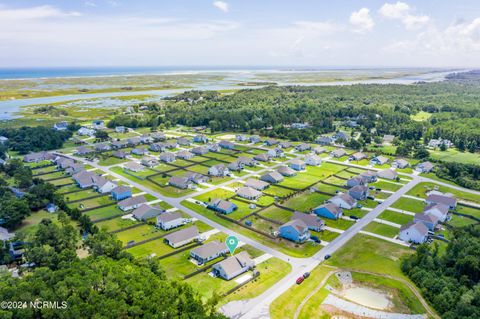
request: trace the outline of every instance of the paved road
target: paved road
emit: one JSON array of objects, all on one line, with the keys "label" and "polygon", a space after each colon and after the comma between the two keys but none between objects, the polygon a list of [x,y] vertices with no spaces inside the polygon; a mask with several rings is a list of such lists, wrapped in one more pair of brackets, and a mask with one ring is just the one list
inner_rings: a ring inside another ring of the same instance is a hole
[{"label": "paved road", "polygon": [[[480,192],[470,190],[440,182],[427,178],[409,174],[402,174],[408,176],[413,179],[406,184],[359,220],[351,227],[345,231],[328,245],[322,249],[313,256],[308,258],[297,258],[291,257],[272,248],[257,242],[241,234],[235,232],[182,205],[181,201],[191,196],[186,196],[178,198],[171,198],[165,196],[110,170],[110,167],[101,166],[96,163],[89,162],[82,158],[70,155],[60,154],[100,169],[106,171],[111,175],[184,211],[201,221],[221,231],[238,237],[242,241],[265,252],[290,263],[293,268],[290,273],[272,286],[265,292],[255,298],[240,302],[233,302],[226,305],[221,308],[222,312],[226,315],[233,318],[269,318],[269,304],[295,284],[295,280],[307,271],[311,271],[324,260],[325,255],[330,255],[337,251],[361,230],[365,226],[376,218],[386,209],[398,199],[409,191],[416,185],[421,182],[432,182],[471,193],[480,194]],[[215,188],[221,187],[236,181],[250,177],[275,168],[288,162],[287,161],[234,179],[219,185],[199,191],[195,195],[207,192]],[[325,161],[365,169],[364,167],[328,159]]]}]

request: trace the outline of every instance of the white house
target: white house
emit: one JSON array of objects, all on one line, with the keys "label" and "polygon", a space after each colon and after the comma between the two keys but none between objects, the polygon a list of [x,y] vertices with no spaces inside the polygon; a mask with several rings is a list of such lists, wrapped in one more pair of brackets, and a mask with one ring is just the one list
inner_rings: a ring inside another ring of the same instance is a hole
[{"label": "white house", "polygon": [[423,223],[419,222],[415,223],[414,222],[410,222],[405,225],[404,225],[400,228],[399,239],[400,239],[406,242],[412,242],[418,244],[424,243],[427,239],[428,235],[428,229]]},{"label": "white house", "polygon": [[175,212],[166,212],[157,216],[157,226],[163,230],[167,230],[175,228],[184,225],[186,222],[185,218],[182,217],[179,213]]},{"label": "white house", "polygon": [[313,166],[317,166],[321,164],[322,163],[322,159],[319,156],[315,155],[307,155],[305,158],[305,163],[308,165]]},{"label": "white house", "polygon": [[341,208],[347,209],[351,209],[355,207],[357,205],[357,201],[347,193],[346,193],[335,196],[327,201],[327,202],[332,203]]},{"label": "white house", "polygon": [[236,277],[241,274],[246,272],[254,267],[255,263],[250,256],[247,251],[243,251],[236,254],[218,263],[213,266],[213,273],[218,276],[226,280],[230,280]]}]

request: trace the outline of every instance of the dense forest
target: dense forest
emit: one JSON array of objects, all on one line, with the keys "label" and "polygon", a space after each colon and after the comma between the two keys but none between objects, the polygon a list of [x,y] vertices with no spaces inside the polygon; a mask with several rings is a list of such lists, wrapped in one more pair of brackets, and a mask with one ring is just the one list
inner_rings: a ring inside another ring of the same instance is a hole
[{"label": "dense forest", "polygon": [[480,318],[480,231],[478,227],[471,226],[463,229],[455,229],[453,238],[449,243],[445,253],[440,254],[438,245],[431,247],[425,245],[419,246],[415,254],[403,261],[402,269],[422,291],[422,295],[430,302],[444,319],[463,319]]}]

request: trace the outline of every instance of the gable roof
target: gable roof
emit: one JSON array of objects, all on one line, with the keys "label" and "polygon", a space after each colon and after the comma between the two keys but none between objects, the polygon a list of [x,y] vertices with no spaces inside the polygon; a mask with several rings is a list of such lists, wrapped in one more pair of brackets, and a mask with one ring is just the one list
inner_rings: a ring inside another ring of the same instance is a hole
[{"label": "gable roof", "polygon": [[161,222],[164,223],[172,221],[179,219],[183,219],[183,217],[177,212],[165,212],[157,216],[157,222]]},{"label": "gable roof", "polygon": [[262,194],[262,192],[256,190],[250,187],[242,187],[237,191],[237,195],[241,196],[242,197],[249,197],[247,198],[256,197],[260,197]]},{"label": "gable roof", "polygon": [[309,229],[308,228],[307,224],[302,220],[300,219],[293,219],[288,222],[280,226],[280,228],[282,228],[290,226],[294,228],[298,233],[302,233]]},{"label": "gable roof", "polygon": [[118,206],[123,207],[127,207],[136,205],[140,204],[145,203],[147,202],[144,196],[142,195],[138,195],[140,196],[131,197],[123,200],[118,203]]},{"label": "gable roof", "polygon": [[297,219],[303,221],[308,227],[315,228],[320,228],[324,226],[326,224],[316,215],[312,214],[308,214],[295,211],[292,217],[291,216],[291,220]]},{"label": "gable roof", "polygon": [[450,197],[442,195],[434,194],[432,194],[427,197],[426,201],[429,202],[440,204],[443,204],[449,207],[453,207],[456,206],[457,202],[457,199],[453,197]]},{"label": "gable roof", "polygon": [[269,183],[256,179],[250,178],[246,180],[245,186],[250,187],[251,187],[258,190],[259,189],[263,189],[270,185],[269,184]]},{"label": "gable roof", "polygon": [[213,256],[215,256],[219,254],[228,252],[228,249],[225,244],[215,240],[210,242],[209,242],[193,249],[190,252],[198,256],[203,259],[207,259]]},{"label": "gable roof", "polygon": [[[180,242],[197,237],[199,234],[198,228],[195,226],[190,226],[192,227],[185,228],[175,232],[169,234],[164,237],[166,240],[172,243],[176,243]],[[164,214],[163,214],[157,217],[160,217],[165,214],[164,212]]]},{"label": "gable roof", "polygon": [[215,266],[220,267],[224,270],[225,274],[230,278],[247,266],[253,266],[254,262],[246,250],[236,254],[216,264]]},{"label": "gable roof", "polygon": [[147,204],[142,204],[131,213],[138,219],[143,219],[144,216],[148,213],[153,211],[156,215],[162,214],[163,210],[149,205]]},{"label": "gable roof", "polygon": [[414,229],[420,234],[424,236],[428,235],[428,229],[424,224],[420,222],[415,222],[411,221],[406,224],[401,226],[400,231],[406,230],[411,228]]}]

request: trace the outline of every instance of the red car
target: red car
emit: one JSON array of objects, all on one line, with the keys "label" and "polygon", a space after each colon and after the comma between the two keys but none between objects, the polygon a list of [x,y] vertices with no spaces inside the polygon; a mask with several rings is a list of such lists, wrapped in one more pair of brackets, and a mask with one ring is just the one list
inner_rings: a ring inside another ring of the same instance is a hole
[{"label": "red car", "polygon": [[304,280],[304,279],[303,275],[302,277],[297,278],[296,282],[297,284],[301,284]]}]

